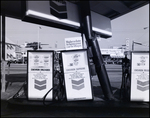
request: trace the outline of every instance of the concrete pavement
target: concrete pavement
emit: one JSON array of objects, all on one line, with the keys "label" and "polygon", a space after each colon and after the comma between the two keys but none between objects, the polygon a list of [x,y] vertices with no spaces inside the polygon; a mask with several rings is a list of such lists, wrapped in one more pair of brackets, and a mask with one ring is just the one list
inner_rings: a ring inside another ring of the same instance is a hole
[{"label": "concrete pavement", "polygon": [[[71,102],[66,102],[56,103],[52,105],[47,106],[43,106],[42,103],[35,102],[31,102],[24,100],[15,101],[13,100],[8,102],[7,100],[15,94],[20,88],[23,84],[23,82],[17,82],[18,81],[17,76],[13,78],[9,78],[8,80],[12,79],[16,81],[11,84],[7,89],[5,93],[1,93],[1,116],[4,117],[149,117],[149,103],[134,103],[118,101],[118,102],[109,101],[105,101],[101,86],[97,77],[98,76],[93,76],[92,79],[92,86],[94,94],[94,100],[92,101]],[[108,71],[109,69],[108,74],[112,88],[114,96],[118,99],[120,99],[120,91],[122,75],[121,70],[121,66],[119,65],[107,65],[106,68]],[[19,75],[18,74],[18,79],[20,79]]]}]

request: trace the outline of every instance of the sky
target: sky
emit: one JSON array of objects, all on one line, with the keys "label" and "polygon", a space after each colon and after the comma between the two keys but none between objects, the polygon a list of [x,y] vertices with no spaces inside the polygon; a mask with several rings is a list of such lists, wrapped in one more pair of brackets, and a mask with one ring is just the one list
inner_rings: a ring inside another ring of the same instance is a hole
[{"label": "sky", "polygon": [[[25,22],[22,21],[17,19],[10,18],[6,18],[6,37],[13,41],[14,43],[19,44],[23,44],[25,42],[33,42],[38,41],[38,36],[39,38],[39,42],[41,42],[43,44],[49,44],[49,47],[54,48],[55,48],[55,44],[57,43],[57,48],[61,48],[60,49],[64,48],[64,40],[65,38],[74,37],[78,37],[82,35],[80,33],[70,32],[72,31],[63,30],[56,28],[44,26],[36,24]],[[39,28],[40,26],[41,28],[41,29]]]},{"label": "sky", "polygon": [[[102,48],[106,48],[112,46],[119,46],[124,45],[126,44],[126,40],[129,39],[130,41],[130,47],[132,43],[132,41],[139,42],[143,44],[149,45],[149,8],[149,4],[140,8],[128,13],[117,18],[113,20],[111,20],[112,33],[112,37],[108,39],[103,39],[100,41],[100,45]],[[143,46],[137,45],[135,44],[134,46],[135,50],[149,50],[149,47],[147,46]],[[148,27],[148,28],[144,30],[145,27]]]},{"label": "sky", "polygon": [[[134,48],[136,49],[134,50],[149,50],[149,8],[149,4],[144,6],[126,14],[119,17],[113,20],[111,20],[112,36],[111,38],[107,38],[107,39],[100,38],[98,39],[100,48],[109,48],[113,46],[121,47],[121,46],[126,44],[126,40],[130,40],[130,47],[133,41],[139,42],[143,44],[148,46],[140,46],[135,44]],[[10,39],[12,41],[17,44],[22,44],[25,42],[29,42],[38,41],[38,35],[39,37],[39,41],[43,44],[49,44],[48,47],[55,48],[57,42],[57,48],[61,48],[60,49],[64,48],[64,40],[65,38],[76,37],[80,37],[81,35],[82,34],[66,30],[63,30],[51,27],[25,22],[22,21],[17,19],[6,17],[6,37]],[[147,27],[147,29],[143,28]],[[41,29],[38,28],[41,27]]]}]

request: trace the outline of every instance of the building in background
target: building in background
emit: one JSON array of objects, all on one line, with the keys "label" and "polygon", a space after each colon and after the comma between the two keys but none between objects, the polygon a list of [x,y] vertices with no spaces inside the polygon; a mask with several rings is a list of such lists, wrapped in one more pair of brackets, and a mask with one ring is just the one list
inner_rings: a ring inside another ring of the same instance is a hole
[{"label": "building in background", "polygon": [[16,45],[15,47],[15,51],[16,59],[18,59],[22,58],[21,50],[21,46],[20,45]]},{"label": "building in background", "polygon": [[[8,61],[16,62],[17,59],[21,58],[21,47],[13,42],[8,38],[6,36],[5,41],[6,39],[5,44],[5,60]],[[1,44],[3,43],[1,42],[0,42]]]},{"label": "building in background", "polygon": [[122,58],[123,58],[126,56],[124,55],[125,49],[121,48],[121,49],[118,47],[113,47],[111,48],[105,49],[101,49],[101,54],[102,52],[103,59],[105,63],[106,64],[110,64],[108,63],[115,64],[121,64],[122,62]]}]

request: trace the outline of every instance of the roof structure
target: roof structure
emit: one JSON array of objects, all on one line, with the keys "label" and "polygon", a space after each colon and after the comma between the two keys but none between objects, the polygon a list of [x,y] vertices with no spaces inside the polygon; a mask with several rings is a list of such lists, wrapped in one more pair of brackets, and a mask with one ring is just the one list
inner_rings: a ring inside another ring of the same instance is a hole
[{"label": "roof structure", "polygon": [[[134,10],[139,8],[147,4],[149,4],[149,1],[124,1],[120,0],[118,1],[90,1],[89,4],[90,2],[90,7],[91,11],[92,11],[105,16],[111,19],[111,20],[121,16],[122,15],[123,15]],[[7,1],[3,0],[1,2],[1,14],[4,13],[7,15],[5,16],[13,17],[21,19],[22,15],[21,8],[22,8],[22,4],[21,0],[13,1],[15,0],[11,1]],[[80,1],[68,1],[78,5]]]}]

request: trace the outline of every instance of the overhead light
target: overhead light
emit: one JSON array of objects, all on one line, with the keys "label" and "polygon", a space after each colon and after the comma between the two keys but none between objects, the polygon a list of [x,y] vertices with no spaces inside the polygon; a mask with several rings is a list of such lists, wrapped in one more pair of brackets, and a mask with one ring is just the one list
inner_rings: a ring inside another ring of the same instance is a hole
[{"label": "overhead light", "polygon": [[80,23],[76,22],[66,19],[60,19],[54,16],[43,13],[32,10],[27,10],[26,13],[27,16],[33,16],[47,19],[56,21],[61,22],[67,24],[69,24],[75,26],[80,27]]},{"label": "overhead light", "polygon": [[[80,27],[80,23],[76,22],[66,19],[60,19],[54,16],[39,12],[32,10],[27,10],[26,13],[27,16],[33,16],[47,19],[56,21],[68,24],[75,26]],[[111,32],[104,30],[98,28],[92,27],[93,32],[94,31],[103,33],[108,35],[112,35],[112,32]]]},{"label": "overhead light", "polygon": [[112,34],[113,33],[105,30],[103,30],[98,28],[92,27],[92,30],[97,32],[101,32],[102,34],[106,34],[111,36]]},{"label": "overhead light", "polygon": [[150,27],[145,27],[143,28],[144,30],[149,28]]}]

